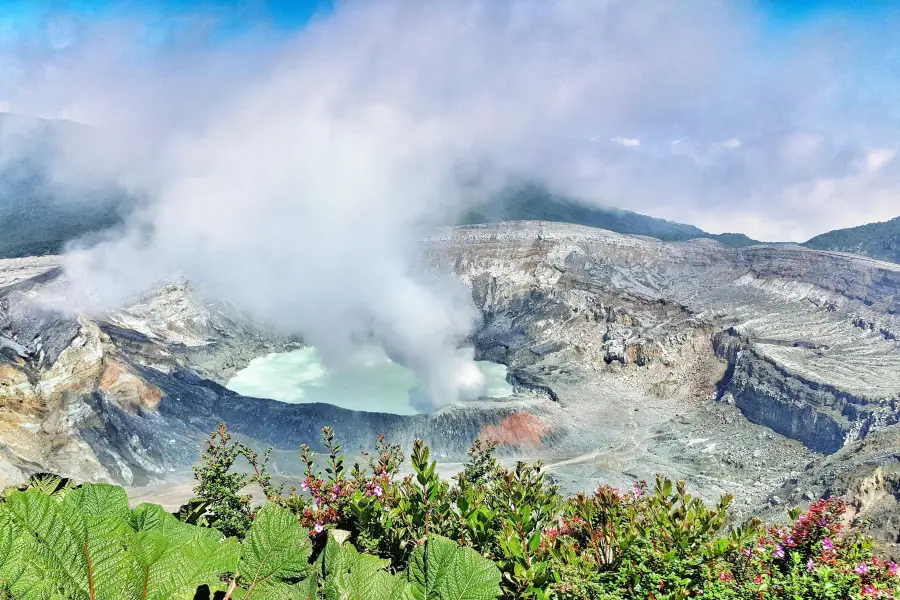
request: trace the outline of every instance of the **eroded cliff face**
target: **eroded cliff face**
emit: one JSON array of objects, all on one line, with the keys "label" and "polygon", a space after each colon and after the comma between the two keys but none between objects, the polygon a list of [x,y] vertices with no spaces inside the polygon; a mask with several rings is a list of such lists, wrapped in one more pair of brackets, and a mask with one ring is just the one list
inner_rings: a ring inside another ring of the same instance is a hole
[{"label": "eroded cliff face", "polygon": [[[671,244],[558,224],[516,223],[491,227],[448,230],[430,240],[433,264],[451,268],[473,286],[473,296],[485,315],[485,326],[475,337],[485,352],[518,366],[549,361],[587,366],[614,378],[619,376],[620,366],[633,367],[626,375],[649,391],[662,390],[671,397],[700,398],[713,390],[718,398],[734,403],[751,420],[801,442],[817,452],[831,453],[876,429],[896,422],[900,387],[900,268],[896,265],[832,253],[818,253],[796,248],[751,248],[732,251],[708,240]],[[714,366],[713,355],[725,364],[724,373]]]},{"label": "eroded cliff face", "polygon": [[818,454],[831,454],[895,423],[900,392],[900,267],[854,257],[792,248],[729,249],[711,240],[669,243],[570,225],[526,222],[442,230],[422,242],[429,268],[455,273],[470,289],[484,320],[472,337],[478,357],[508,364],[516,393],[511,399],[473,402],[414,417],[348,411],[325,405],[291,405],[239,396],[221,386],[252,358],[299,343],[259,327],[226,303],[210,303],[198,297],[188,284],[175,284],[156,290],[113,315],[66,315],[44,308],[39,297],[58,277],[53,259],[4,261],[0,267],[0,478],[12,479],[42,468],[84,478],[145,485],[183,477],[198,455],[198,440],[222,421],[253,443],[274,446],[278,472],[287,477],[300,471],[295,447],[316,438],[322,425],[334,426],[350,452],[370,447],[379,432],[404,446],[421,436],[452,464],[477,437],[498,441],[506,458],[545,459],[553,476],[568,490],[593,488],[599,480],[621,485],[662,472],[685,479],[706,498],[728,490],[737,494],[739,511],[769,497],[774,489],[797,477]]}]

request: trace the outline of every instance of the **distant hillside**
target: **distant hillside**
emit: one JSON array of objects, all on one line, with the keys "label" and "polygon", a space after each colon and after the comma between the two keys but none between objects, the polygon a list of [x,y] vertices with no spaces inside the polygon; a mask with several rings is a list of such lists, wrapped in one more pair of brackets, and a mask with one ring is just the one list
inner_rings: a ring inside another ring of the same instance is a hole
[{"label": "distant hillside", "polygon": [[62,144],[76,144],[91,134],[91,128],[74,122],[39,119],[0,113],[0,258],[59,253],[68,241],[114,226],[122,222],[125,215],[133,204],[133,200],[111,185],[80,186],[78,190],[60,183],[53,177],[51,166],[59,156]]},{"label": "distant hillside", "polygon": [[591,207],[570,198],[554,194],[541,185],[526,183],[511,187],[493,199],[479,206],[464,216],[461,224],[489,223],[510,220],[543,220],[570,223],[606,229],[620,233],[649,236],[665,241],[681,241],[699,238],[712,238],[732,247],[741,247],[761,243],[742,234],[731,233],[719,234],[710,234],[692,225],[674,222],[616,208]]},{"label": "distant hillside", "polygon": [[[70,149],[89,139],[93,131],[90,127],[75,122],[40,119],[0,113],[0,258],[59,253],[69,241],[121,224],[137,201],[112,185],[75,189],[54,180],[50,166],[60,155],[60,149],[65,143]],[[574,199],[552,193],[546,187],[531,183],[522,183],[513,186],[465,215],[460,224],[487,223],[508,220],[545,220],[585,225],[628,234],[643,235],[666,241],[679,241],[710,237],[735,248],[760,243],[742,234],[710,234],[694,226],[660,219],[621,209],[590,207]]]},{"label": "distant hillside", "polygon": [[854,253],[892,262],[900,263],[900,216],[889,221],[873,223],[851,228],[836,230],[819,235],[802,244],[813,249]]}]

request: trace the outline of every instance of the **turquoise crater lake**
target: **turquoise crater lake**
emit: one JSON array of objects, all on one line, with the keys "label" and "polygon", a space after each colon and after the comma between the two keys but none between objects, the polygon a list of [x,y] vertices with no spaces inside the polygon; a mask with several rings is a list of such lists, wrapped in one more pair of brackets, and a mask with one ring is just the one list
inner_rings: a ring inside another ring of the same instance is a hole
[{"label": "turquoise crater lake", "polygon": [[[376,347],[364,348],[351,360],[337,368],[327,368],[315,347],[306,347],[288,352],[272,354],[254,359],[227,383],[227,388],[245,396],[271,399],[287,403],[326,403],[352,410],[406,415],[420,413],[410,404],[410,392],[419,383],[412,370],[389,359],[381,349]],[[483,361],[475,362],[486,378],[485,397],[503,398],[513,394],[512,386],[506,381],[507,369],[505,365]]]}]

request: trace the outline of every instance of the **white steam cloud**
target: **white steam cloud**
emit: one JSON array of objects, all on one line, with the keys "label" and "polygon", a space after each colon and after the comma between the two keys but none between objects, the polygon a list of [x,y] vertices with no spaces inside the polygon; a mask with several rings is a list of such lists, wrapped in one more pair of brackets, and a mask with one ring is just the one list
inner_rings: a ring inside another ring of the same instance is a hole
[{"label": "white steam cloud", "polygon": [[[621,0],[399,1],[343,2],[295,36],[271,38],[265,29],[212,47],[195,42],[200,18],[183,24],[174,42],[148,46],[141,26],[67,24],[64,46],[50,52],[22,51],[4,67],[8,83],[0,89],[0,102],[12,109],[95,124],[94,142],[67,157],[66,168],[85,177],[112,178],[148,199],[120,236],[66,256],[66,270],[75,290],[99,308],[114,307],[159,281],[182,276],[283,330],[301,333],[334,361],[361,335],[371,335],[425,380],[432,407],[478,394],[483,383],[473,362],[455,350],[476,324],[477,314],[458,282],[430,278],[416,269],[417,241],[425,228],[459,215],[475,195],[489,194],[506,173],[525,174],[587,199],[693,223],[712,231],[737,230],[766,239],[798,239],[830,228],[895,216],[900,170],[885,132],[859,116],[865,107],[841,105],[841,89],[859,63],[831,53],[820,32],[793,39],[782,57],[765,57],[759,15],[740,3]],[[853,42],[853,31],[837,28],[824,38],[833,46]],[[833,130],[835,115],[851,118],[856,129]]]}]

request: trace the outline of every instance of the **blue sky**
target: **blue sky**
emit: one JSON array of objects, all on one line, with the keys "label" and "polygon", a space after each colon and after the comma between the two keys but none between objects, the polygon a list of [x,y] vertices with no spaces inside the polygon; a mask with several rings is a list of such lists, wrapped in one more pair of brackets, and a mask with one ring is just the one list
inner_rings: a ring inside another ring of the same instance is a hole
[{"label": "blue sky", "polygon": [[280,31],[294,31],[302,28],[316,12],[330,10],[331,0],[94,0],[0,0],[0,44],[40,39],[47,33],[48,23],[63,16],[83,22],[115,20],[125,18],[145,23],[152,28],[159,29],[161,37],[166,29],[177,25],[179,18],[195,15],[213,15],[218,21],[218,34],[226,36],[262,25]]},{"label": "blue sky", "polygon": [[892,10],[896,11],[899,4],[889,0],[759,0],[762,10],[769,14],[776,25],[787,26],[826,16],[840,16],[866,19],[875,17],[883,12]]},{"label": "blue sky", "polygon": [[[266,47],[266,40],[300,31],[316,14],[328,14],[339,0],[0,0],[0,51],[5,47],[19,49],[23,43],[33,48],[62,49],[77,41],[77,35],[86,26],[121,21],[140,24],[151,49],[154,42],[164,42],[185,31],[193,38],[213,45],[263,31],[265,35],[254,38],[250,43]],[[900,19],[900,0],[746,0],[761,19],[764,35],[771,36],[772,43],[762,44],[762,52],[772,52],[775,61],[783,44],[812,27],[835,22],[843,26],[851,24],[864,28],[885,26],[888,14]],[[194,36],[197,16],[205,18],[205,37]],[[873,78],[883,77],[875,66]]]},{"label": "blue sky", "polygon": [[[46,26],[47,19],[52,15],[65,13],[76,18],[88,20],[114,18],[125,16],[159,22],[159,27],[165,27],[166,20],[193,13],[208,13],[220,16],[224,33],[239,31],[251,24],[265,24],[283,31],[299,30],[316,12],[329,10],[333,0],[62,0],[0,0],[0,40],[32,36]],[[820,20],[834,18],[868,20],[876,22],[886,13],[900,13],[900,1],[886,0],[753,0],[771,28],[773,33],[784,33]]]},{"label": "blue sky", "polygon": [[[623,0],[619,3],[531,1],[522,2],[523,34],[507,26],[506,0],[409,0],[397,11],[388,0],[0,0],[0,110],[108,125],[110,129],[135,127],[149,139],[201,128],[244,92],[292,98],[281,119],[286,123],[321,123],[348,114],[347,105],[402,107],[399,120],[435,119],[451,134],[470,135],[524,169],[533,168],[578,197],[695,224],[713,232],[742,231],[760,239],[805,239],[821,231],[896,217],[900,187],[900,40],[894,30],[900,22],[900,0]],[[365,121],[352,134],[377,138],[382,133]],[[474,16],[461,10],[475,1],[485,8]],[[325,15],[319,28],[303,30],[316,14]],[[285,80],[270,77],[276,70],[298,74]],[[269,106],[260,106],[259,120],[270,122]]]}]

